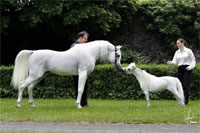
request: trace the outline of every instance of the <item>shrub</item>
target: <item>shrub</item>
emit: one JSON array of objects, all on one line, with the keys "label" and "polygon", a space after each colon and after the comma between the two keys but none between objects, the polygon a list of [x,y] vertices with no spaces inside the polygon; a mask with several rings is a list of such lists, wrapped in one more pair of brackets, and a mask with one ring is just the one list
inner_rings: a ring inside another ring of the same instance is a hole
[{"label": "shrub", "polygon": [[[88,97],[96,99],[145,99],[144,95],[140,88],[139,84],[134,75],[129,75],[124,73],[118,72],[110,65],[106,64],[107,65],[98,65],[95,70],[95,71],[90,74],[88,78]],[[73,80],[72,76],[60,76],[49,73],[47,73],[42,81],[34,88],[33,93],[34,98],[74,98],[75,96],[74,92]],[[11,89],[13,88],[9,86],[11,79],[13,67],[6,67],[2,66],[0,69],[1,76],[0,87],[0,98],[7,97],[12,97],[17,98],[17,90]],[[176,76],[177,67],[166,65],[136,65],[140,68],[143,69],[152,74],[158,76]],[[193,79],[191,84],[190,95],[190,99],[200,99],[200,64],[199,62],[193,72]],[[158,92],[154,93],[150,93],[150,99],[174,99],[174,95],[166,90]],[[25,89],[24,96],[27,97],[27,89]],[[123,66],[128,66],[124,64]]]}]

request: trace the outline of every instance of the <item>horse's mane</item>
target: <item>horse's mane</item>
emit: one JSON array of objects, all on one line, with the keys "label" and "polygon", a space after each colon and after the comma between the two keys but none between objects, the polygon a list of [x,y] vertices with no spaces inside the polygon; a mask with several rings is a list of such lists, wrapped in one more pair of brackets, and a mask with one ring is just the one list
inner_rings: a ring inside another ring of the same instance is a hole
[{"label": "horse's mane", "polygon": [[83,44],[75,46],[78,47],[76,46],[89,49],[92,49],[92,52],[95,53],[100,53],[100,59],[99,57],[98,62],[104,63],[105,62],[108,60],[109,53],[108,52],[109,46],[111,47],[113,46],[110,42],[102,40],[96,40],[98,41],[94,41],[86,43],[82,45]]},{"label": "horse's mane", "polygon": [[108,53],[109,55],[108,50],[109,45],[113,45],[107,41],[106,40],[104,44],[103,42],[100,46],[100,60],[99,58],[100,63],[105,63],[108,59],[108,55],[109,57]]}]

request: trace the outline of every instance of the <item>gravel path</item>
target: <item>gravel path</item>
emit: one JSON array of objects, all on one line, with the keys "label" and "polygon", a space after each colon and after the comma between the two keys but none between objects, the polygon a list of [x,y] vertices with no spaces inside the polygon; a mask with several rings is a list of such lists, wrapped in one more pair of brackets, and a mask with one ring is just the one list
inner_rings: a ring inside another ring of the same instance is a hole
[{"label": "gravel path", "polygon": [[168,125],[160,124],[162,125],[150,124],[94,124],[74,123],[48,123],[28,122],[0,122],[0,132],[3,131],[51,131],[55,131],[74,132],[81,132],[98,133],[102,132],[117,133],[200,133],[200,125],[190,125],[178,124]]}]

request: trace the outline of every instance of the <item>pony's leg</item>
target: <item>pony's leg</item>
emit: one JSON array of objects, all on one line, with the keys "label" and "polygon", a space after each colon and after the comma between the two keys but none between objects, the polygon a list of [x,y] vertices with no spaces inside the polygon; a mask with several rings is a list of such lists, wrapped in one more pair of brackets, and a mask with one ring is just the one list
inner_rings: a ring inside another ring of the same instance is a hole
[{"label": "pony's leg", "polygon": [[177,106],[179,106],[180,102],[176,94],[174,94],[175,97],[177,101]]},{"label": "pony's leg", "polygon": [[82,108],[81,104],[80,100],[81,101],[82,96],[84,89],[85,83],[87,79],[87,71],[85,71],[80,73],[79,74],[78,89],[78,94],[76,103],[78,108],[80,108],[78,109]]},{"label": "pony's leg", "polygon": [[178,107],[181,103],[181,98],[178,92],[176,91],[171,92],[173,93],[177,101],[177,105]]},{"label": "pony's leg", "polygon": [[182,98],[178,91],[175,91],[174,94],[176,98],[177,96],[177,105],[185,106],[184,99],[185,98]]},{"label": "pony's leg", "polygon": [[17,107],[19,107],[20,109],[21,105],[22,97],[24,88],[25,88],[33,82],[35,80],[33,78],[29,76],[26,80],[22,81],[19,86],[18,93]]},{"label": "pony's leg", "polygon": [[146,97],[147,103],[147,107],[150,107],[151,106],[149,98],[149,92],[148,91],[144,91],[144,93]]},{"label": "pony's leg", "polygon": [[169,87],[168,86],[168,90],[173,93],[173,94],[175,97],[177,101],[177,105],[178,107],[180,103],[183,107],[184,105],[184,101],[179,93],[176,88],[177,87],[171,87],[173,86]]},{"label": "pony's leg", "polygon": [[32,83],[28,86],[29,102],[29,105],[30,103],[31,107],[35,107],[35,105],[33,99],[32,91],[34,87],[37,83],[36,81]]}]

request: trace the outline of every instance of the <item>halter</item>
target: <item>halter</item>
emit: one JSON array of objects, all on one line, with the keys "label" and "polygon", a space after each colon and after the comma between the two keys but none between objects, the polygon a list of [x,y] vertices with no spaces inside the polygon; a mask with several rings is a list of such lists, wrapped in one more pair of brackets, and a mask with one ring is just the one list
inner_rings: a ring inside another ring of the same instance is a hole
[{"label": "halter", "polygon": [[133,69],[133,71],[136,70],[137,67],[135,66]]},{"label": "halter", "polygon": [[[124,70],[123,68],[124,72],[127,72],[131,70],[127,70],[126,66]],[[134,71],[138,68],[136,66],[135,66],[132,71]]]},{"label": "halter", "polygon": [[121,55],[117,54],[117,49],[115,45],[115,65],[118,70],[122,72],[126,72],[121,68],[121,66],[117,64],[117,58],[118,60],[120,56]]}]

